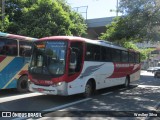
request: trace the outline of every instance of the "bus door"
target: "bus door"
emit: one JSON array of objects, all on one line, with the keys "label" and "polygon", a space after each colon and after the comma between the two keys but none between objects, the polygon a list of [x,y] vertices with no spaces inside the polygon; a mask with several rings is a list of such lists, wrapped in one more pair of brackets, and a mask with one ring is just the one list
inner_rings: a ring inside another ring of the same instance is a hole
[{"label": "bus door", "polygon": [[84,81],[78,76],[80,76],[84,61],[84,51],[83,46],[84,48],[83,42],[71,42],[70,47],[70,55],[69,59],[68,72],[68,77],[69,81],[71,81],[73,82],[69,83],[69,87],[70,86],[73,88],[68,90],[69,94],[76,93],[81,93],[82,91],[82,86]]},{"label": "bus door", "polygon": [[82,67],[82,63],[84,62],[82,62],[84,58],[82,57],[84,57],[83,54],[83,43],[81,42],[71,42],[70,47],[70,51],[69,66],[69,75],[71,75],[71,76],[75,74],[79,73]]}]

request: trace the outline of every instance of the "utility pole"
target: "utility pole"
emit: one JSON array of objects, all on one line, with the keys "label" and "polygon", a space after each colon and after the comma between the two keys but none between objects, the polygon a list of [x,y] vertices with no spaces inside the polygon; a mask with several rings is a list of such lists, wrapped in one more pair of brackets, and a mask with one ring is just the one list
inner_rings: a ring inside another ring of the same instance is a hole
[{"label": "utility pole", "polygon": [[118,16],[118,0],[117,0],[117,4],[115,5],[117,5],[116,12],[116,16]]},{"label": "utility pole", "polygon": [[[85,14],[85,18],[87,21],[87,16],[88,6],[81,6],[72,8],[73,9],[77,12],[82,13],[80,14]],[[80,12],[79,10],[81,9],[85,9],[85,10]]]},{"label": "utility pole", "polygon": [[116,10],[111,9],[110,12],[116,12],[116,16],[118,16],[118,11],[119,13],[118,9],[118,5],[119,1],[117,0],[116,1]]},{"label": "utility pole", "polygon": [[2,19],[2,29],[4,24],[5,11],[5,0],[1,0],[1,7]]}]

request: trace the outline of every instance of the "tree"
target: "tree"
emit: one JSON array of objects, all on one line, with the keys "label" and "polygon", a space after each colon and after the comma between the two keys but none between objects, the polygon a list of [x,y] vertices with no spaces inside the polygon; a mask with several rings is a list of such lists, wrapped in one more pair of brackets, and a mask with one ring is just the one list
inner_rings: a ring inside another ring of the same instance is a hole
[{"label": "tree", "polygon": [[107,26],[107,31],[100,36],[100,39],[106,39],[120,43],[124,41],[140,41],[147,40],[147,41],[151,40],[155,40],[155,41],[160,39],[160,6],[156,0],[120,0],[120,5],[119,9],[123,14],[123,16],[116,18],[111,24]]},{"label": "tree", "polygon": [[160,5],[158,0],[121,0],[120,3],[120,11],[121,11],[128,16],[127,19],[128,17],[130,21],[128,23],[129,26],[133,27],[137,27],[139,30],[141,37],[145,38],[147,40],[157,40],[157,38],[160,38],[160,28],[158,30],[158,27],[160,27],[160,9]]},{"label": "tree", "polygon": [[7,0],[6,3],[6,13],[9,17],[9,21],[10,23],[6,30],[6,32],[17,34],[41,38],[42,37],[56,35],[68,35],[83,36],[85,33],[86,29],[86,25],[84,20],[82,16],[79,14],[71,10],[70,5],[69,7],[64,0],[17,0],[15,1],[11,0]]},{"label": "tree", "polygon": [[143,61],[147,59],[148,59],[150,53],[155,50],[154,48],[150,48],[140,49],[132,42],[130,42],[126,41],[128,42],[123,42],[123,47],[124,47],[128,49],[132,49],[136,51],[140,52],[140,57],[141,61]]}]

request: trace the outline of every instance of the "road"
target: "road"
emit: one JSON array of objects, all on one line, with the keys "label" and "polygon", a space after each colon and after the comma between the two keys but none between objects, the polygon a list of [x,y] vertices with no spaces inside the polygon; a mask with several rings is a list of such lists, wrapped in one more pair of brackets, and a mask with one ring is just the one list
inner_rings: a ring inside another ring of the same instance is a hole
[{"label": "road", "polygon": [[[24,111],[41,112],[46,114],[42,114],[47,118],[48,117],[75,116],[77,117],[82,116],[96,117],[98,115],[101,117],[106,116],[106,112],[105,111],[123,111],[120,115],[120,112],[115,112],[114,116],[122,115],[125,113],[124,111],[155,111],[160,110],[160,79],[154,79],[153,74],[142,70],[141,75],[141,79],[131,84],[130,88],[124,88],[121,86],[109,88],[101,90],[98,91],[94,97],[84,99],[78,95],[75,95],[66,97],[60,96],[45,95],[38,93],[29,93],[21,94],[17,92],[13,89],[9,90],[1,90],[0,103],[0,110],[3,111],[21,111],[26,112]],[[108,114],[111,115],[114,113],[112,112]],[[61,111],[59,112],[53,112],[51,111]]]}]

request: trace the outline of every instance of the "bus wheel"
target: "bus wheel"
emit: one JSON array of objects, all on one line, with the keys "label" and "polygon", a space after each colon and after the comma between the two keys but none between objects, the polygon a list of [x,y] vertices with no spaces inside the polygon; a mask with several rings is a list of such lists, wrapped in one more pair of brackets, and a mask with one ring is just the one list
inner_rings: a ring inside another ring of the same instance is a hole
[{"label": "bus wheel", "polygon": [[125,80],[125,82],[124,87],[127,88],[130,86],[130,81],[128,75]]},{"label": "bus wheel", "polygon": [[154,78],[157,78],[157,75],[155,73]]},{"label": "bus wheel", "polygon": [[20,77],[17,83],[17,90],[20,92],[27,92],[28,90],[28,76],[24,76]]},{"label": "bus wheel", "polygon": [[86,98],[91,96],[93,92],[93,88],[92,83],[91,81],[88,81],[85,87],[85,91],[83,96],[86,97]]}]

